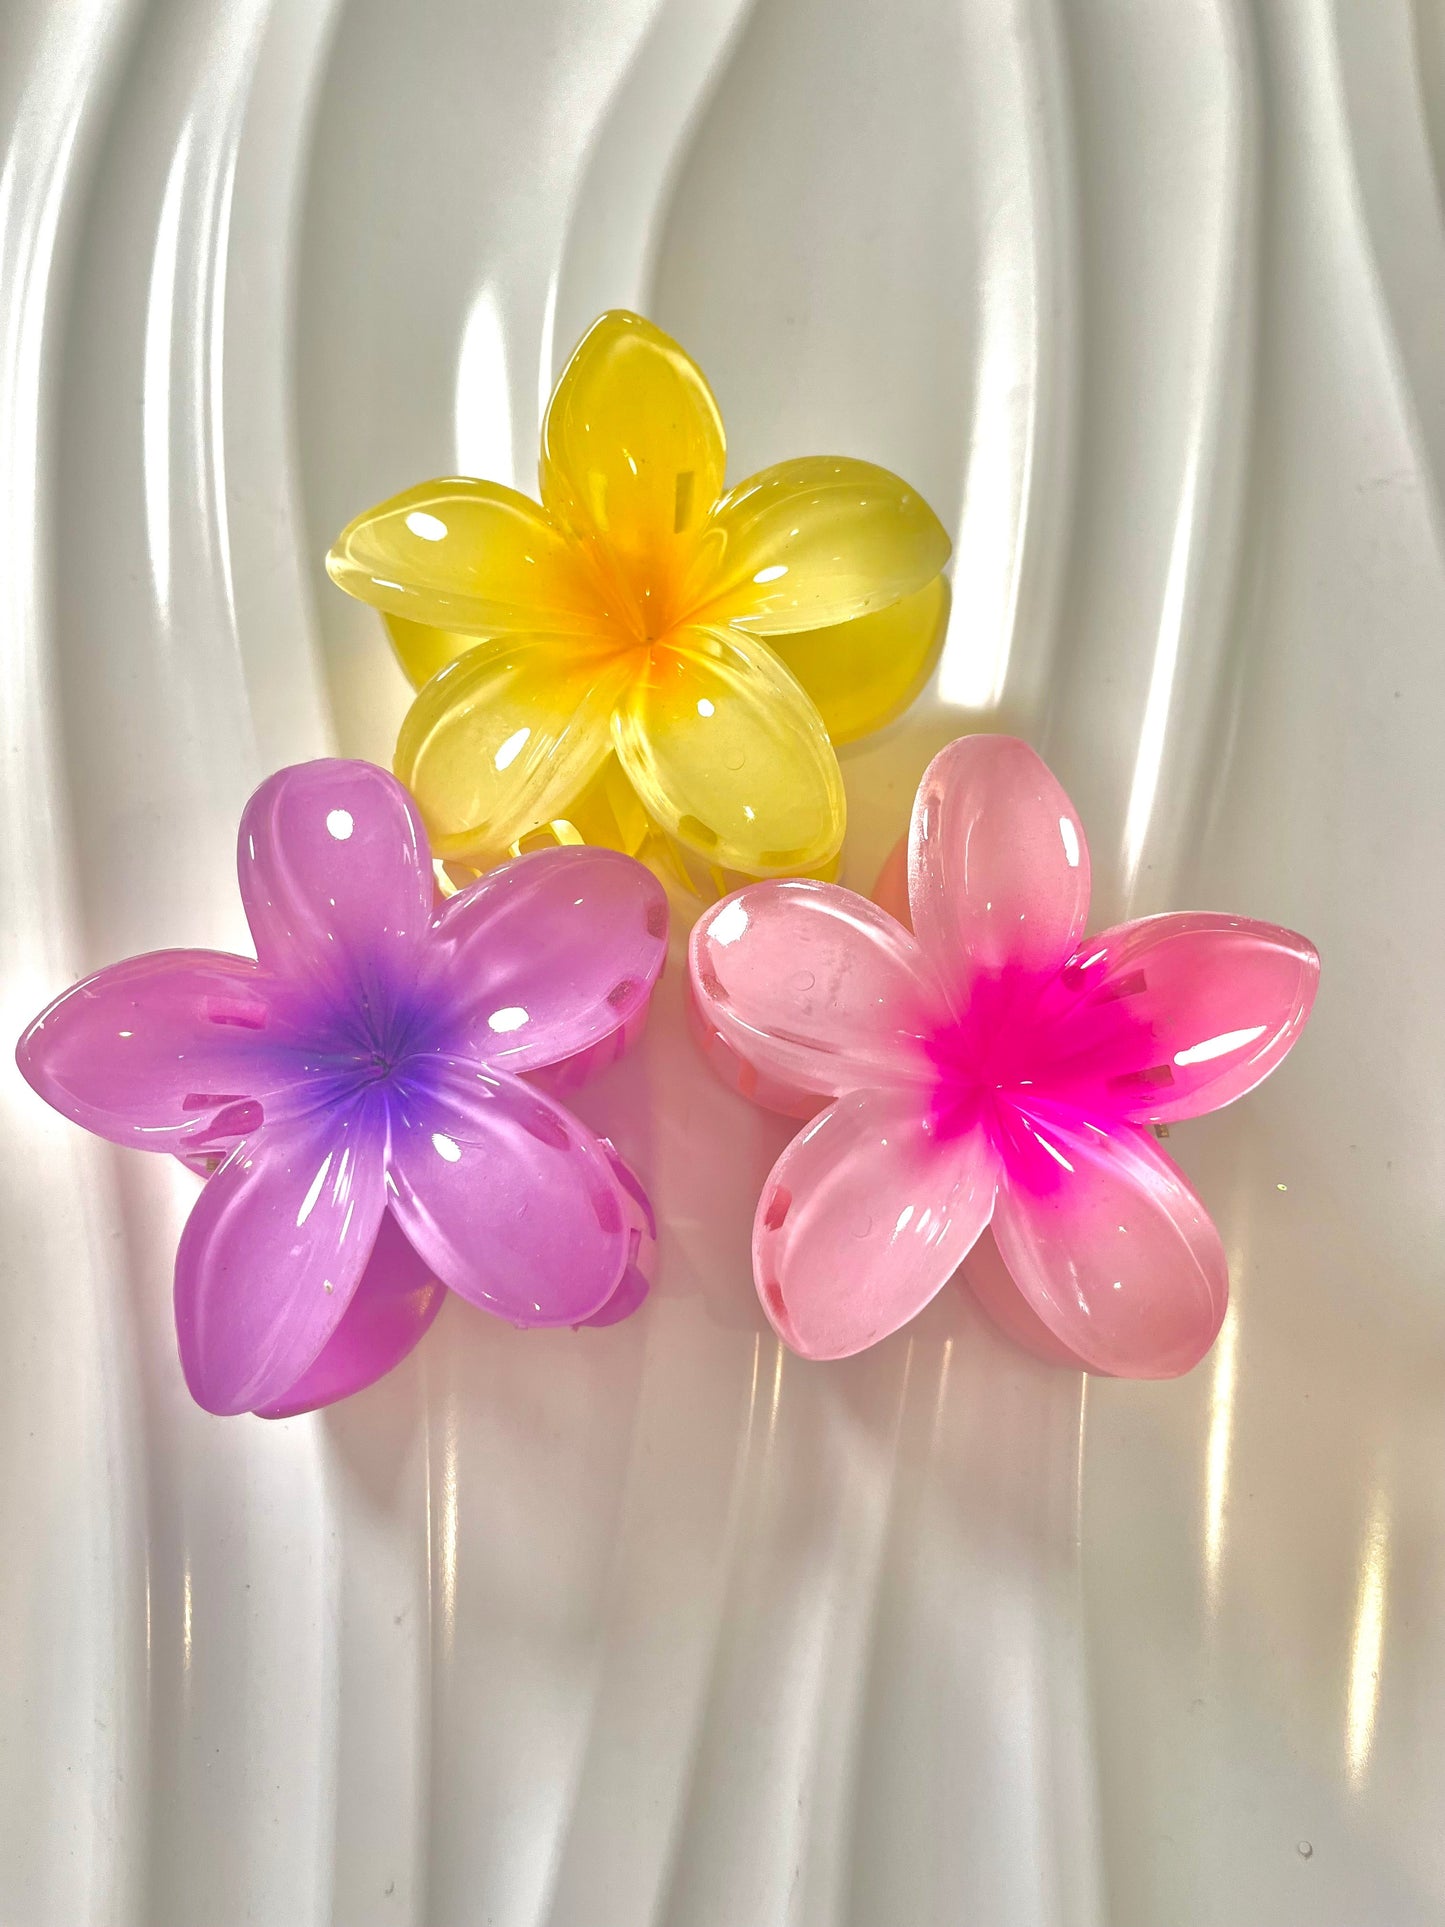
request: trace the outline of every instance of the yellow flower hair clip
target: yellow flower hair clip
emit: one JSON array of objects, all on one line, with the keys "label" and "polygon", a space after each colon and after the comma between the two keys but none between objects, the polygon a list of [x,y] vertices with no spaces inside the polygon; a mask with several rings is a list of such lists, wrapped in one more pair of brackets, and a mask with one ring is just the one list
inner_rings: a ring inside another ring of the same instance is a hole
[{"label": "yellow flower hair clip", "polygon": [[704,375],[677,344],[641,316],[612,311],[595,322],[570,359],[546,410],[540,469],[541,506],[508,487],[466,477],[422,483],[360,516],[338,537],[327,566],[338,586],[383,612],[403,668],[419,692],[401,728],[394,769],[418,801],[438,855],[480,870],[542,831],[641,853],[660,836],[719,887],[730,873],[753,877],[828,869],[842,845],[846,806],[833,744],[871,731],[907,705],[928,675],[947,616],[949,539],[929,506],[892,473],[863,461],[820,456],[778,463],[724,493],[724,427]]}]

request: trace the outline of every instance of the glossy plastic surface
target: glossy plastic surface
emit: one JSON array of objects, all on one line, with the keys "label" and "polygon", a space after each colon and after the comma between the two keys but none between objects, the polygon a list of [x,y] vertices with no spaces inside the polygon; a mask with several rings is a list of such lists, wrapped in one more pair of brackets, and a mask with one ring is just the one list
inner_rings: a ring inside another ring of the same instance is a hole
[{"label": "glossy plastic surface", "polygon": [[162,951],[98,972],[59,997],[23,1034],[17,1060],[31,1085],[65,1116],[114,1141],[216,1163],[187,1219],[175,1263],[175,1309],[181,1360],[192,1395],[207,1411],[284,1416],[344,1397],[379,1378],[414,1346],[440,1308],[440,1284],[518,1326],[612,1322],[642,1301],[642,1247],[654,1239],[647,1202],[616,1153],[521,1076],[584,1059],[640,1021],[665,958],[668,916],[663,891],[644,867],[610,850],[560,849],[520,857],[434,909],[430,850],[410,797],[390,775],[366,763],[320,760],[269,777],[248,804],[238,837],[239,884],[258,959]]},{"label": "glossy plastic surface", "polygon": [[[421,691],[400,732],[395,769],[417,797],[439,853],[483,867],[551,820],[577,820],[577,799],[614,755],[655,833],[718,873],[812,872],[837,858],[845,822],[844,790],[831,744],[878,728],[916,695],[938,650],[949,601],[939,574],[951,545],[931,508],[893,474],[864,461],[822,457],[778,463],[725,492],[722,418],[702,373],[676,343],[639,315],[614,310],[592,325],[560,378],[544,423],[540,507],[505,486],[459,478],[420,485],[362,515],[341,533],[327,561],[334,582],[386,614],[402,665]],[[617,826],[588,826],[631,853],[641,845]]]},{"label": "glossy plastic surface", "polygon": [[[754,1232],[754,1281],[778,1334],[805,1357],[834,1359],[864,1349],[914,1317],[966,1259],[985,1229],[1032,1315],[1055,1342],[1038,1348],[1115,1376],[1172,1378],[1196,1365],[1217,1336],[1227,1305],[1227,1266],[1218,1235],[1191,1187],[1143,1126],[1214,1110],[1251,1090],[1281,1062],[1301,1033],[1315,995],[1319,959],[1307,940],[1271,925],[1211,915],[1151,917],[1083,941],[1091,873],[1083,827],[1066,795],[1032,748],[1006,736],[972,736],[949,745],[926,769],[914,807],[905,872],[913,936],[894,918],[837,886],[783,880],[749,886],[706,913],[691,936],[691,975],[705,1051],[723,1075],[746,1090],[745,1067],[775,1102],[834,1099],[781,1156],[760,1196]],[[882,894],[897,899],[898,869],[885,868]],[[1014,1336],[1028,1336],[1028,1321],[1005,1319]]]}]

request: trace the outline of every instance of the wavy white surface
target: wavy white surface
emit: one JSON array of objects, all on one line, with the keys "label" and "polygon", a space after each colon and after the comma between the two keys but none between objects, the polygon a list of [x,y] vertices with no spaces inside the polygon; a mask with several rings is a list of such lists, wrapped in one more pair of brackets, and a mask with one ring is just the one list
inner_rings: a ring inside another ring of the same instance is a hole
[{"label": "wavy white surface", "polygon": [[785,1131],[712,1084],[686,1045],[674,972],[644,1050],[584,1100],[644,1169],[664,1218],[661,1288],[641,1318],[604,1334],[513,1334],[453,1306],[402,1373],[334,1414],[268,1427],[191,1410],[172,1357],[168,1269],[189,1179],[79,1138],[2,1073],[0,1919],[12,1927],[423,1927],[1163,1927],[1422,1927],[1445,1914],[1445,1075],[1439,980],[1445,840],[1445,25],[1427,0],[898,0],[485,0],[8,1],[0,27],[0,924],[5,1034],[83,968],[166,942],[241,942],[231,846],[241,801],[266,768],[324,750],[388,757],[404,693],[373,618],[325,586],[324,543],[361,503],[453,465],[527,479],[551,373],[595,310],[640,304],[692,346],[716,382],[738,474],[780,455],[837,448],[914,478],[957,530],[955,617],[935,688],[904,724],[848,757],[854,880],[870,878],[933,747],[970,725],[1021,728],[1050,754],[1089,823],[1102,916],[1178,903],[1272,916],[1316,935],[1326,968],[1315,1024],[1283,1076],[1240,1109],[1177,1134],[1231,1250],[1236,1304],[1213,1361],[1180,1386],[1081,1385],[1012,1354],[950,1293],[908,1334],[841,1368],[784,1359],[755,1311],[745,1254],[752,1199]]}]

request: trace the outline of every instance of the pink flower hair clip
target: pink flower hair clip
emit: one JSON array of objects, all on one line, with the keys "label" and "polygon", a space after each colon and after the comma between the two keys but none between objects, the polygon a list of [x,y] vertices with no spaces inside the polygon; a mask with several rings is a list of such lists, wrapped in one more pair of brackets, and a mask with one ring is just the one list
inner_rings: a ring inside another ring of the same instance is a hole
[{"label": "pink flower hair clip", "polygon": [[1148,1128],[1212,1111],[1247,1093],[1280,1063],[1302,1031],[1318,984],[1318,954],[1303,937],[1271,925],[1220,915],[1155,915],[1084,940],[1091,876],[1085,834],[1067,795],[1032,748],[1006,736],[971,736],[952,743],[932,761],[917,792],[906,849],[886,866],[879,892],[899,916],[838,886],[801,879],[753,883],[712,908],[695,927],[689,952],[694,1009],[704,1050],[721,1075],[760,1104],[813,1119],[782,1154],[764,1186],[754,1224],[753,1259],[759,1297],[781,1339],[806,1358],[841,1358],[904,1326],[961,1267],[996,1322],[1044,1356],[1116,1376],[1165,1378],[1186,1372],[1209,1350],[1226,1312],[1226,1254],[1202,1203]]},{"label": "pink flower hair clip", "polygon": [[179,1241],[174,1302],[181,1361],[192,1396],[208,1411],[282,1417],[333,1402],[375,1381],[410,1351],[438,1313],[445,1287],[516,1325],[608,1324],[642,1302],[654,1230],[646,1194],[609,1141],[595,1137],[549,1093],[571,1087],[620,1053],[641,1026],[666,953],[668,914],[663,890],[641,863],[602,848],[554,848],[512,860],[437,906],[428,841],[412,799],[388,773],[362,762],[321,760],[281,771],[260,786],[244,812],[237,845],[240,887],[257,959],[200,950],[157,951],[99,971],[59,997],[22,1035],[16,1058],[32,1088],[65,1116],[114,1143],[173,1153],[207,1177]]}]

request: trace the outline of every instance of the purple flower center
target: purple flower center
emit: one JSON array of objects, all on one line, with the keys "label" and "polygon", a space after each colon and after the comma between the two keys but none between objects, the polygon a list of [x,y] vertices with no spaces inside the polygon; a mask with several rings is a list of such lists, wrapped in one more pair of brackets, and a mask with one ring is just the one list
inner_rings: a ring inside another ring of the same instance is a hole
[{"label": "purple flower center", "polygon": [[300,1080],[313,1088],[318,1102],[343,1107],[358,1099],[414,1093],[429,1085],[428,1065],[442,1054],[469,1055],[453,1020],[449,1000],[427,992],[423,983],[397,983],[382,974],[341,990],[305,989],[286,1015]]}]

